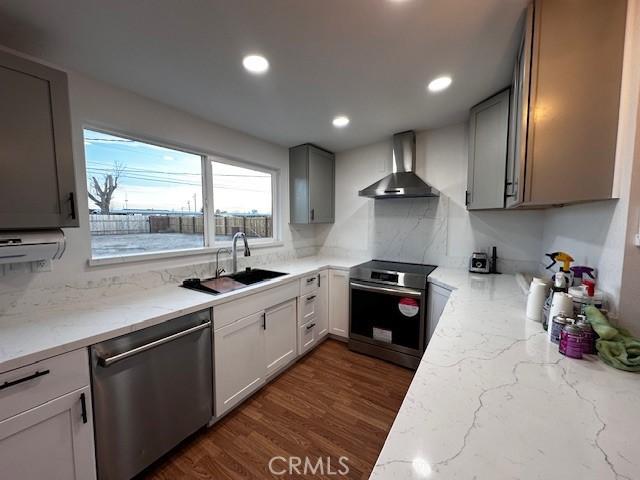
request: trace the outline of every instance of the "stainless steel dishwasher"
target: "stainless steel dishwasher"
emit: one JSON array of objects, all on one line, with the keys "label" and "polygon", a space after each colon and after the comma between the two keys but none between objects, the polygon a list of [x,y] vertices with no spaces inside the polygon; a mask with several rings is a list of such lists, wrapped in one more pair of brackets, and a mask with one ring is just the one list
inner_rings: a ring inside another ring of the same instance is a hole
[{"label": "stainless steel dishwasher", "polygon": [[166,453],[184,439],[209,422],[212,416],[212,400],[213,396],[211,318],[209,309],[167,321],[167,322],[91,346],[91,363],[98,476],[101,480],[128,480]]}]

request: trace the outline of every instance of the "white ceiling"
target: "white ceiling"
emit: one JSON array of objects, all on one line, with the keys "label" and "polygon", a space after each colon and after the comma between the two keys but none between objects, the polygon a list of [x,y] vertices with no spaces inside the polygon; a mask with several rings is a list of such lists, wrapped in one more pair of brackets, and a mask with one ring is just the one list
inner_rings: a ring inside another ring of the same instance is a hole
[{"label": "white ceiling", "polygon": [[[509,83],[523,13],[527,0],[111,0],[2,0],[0,7],[0,43],[163,102],[205,118],[285,146],[311,142],[338,151],[380,140],[398,131],[443,126],[466,118],[468,108]],[[255,77],[242,70],[241,59],[246,53],[260,52],[268,58],[272,67],[265,76]],[[444,73],[453,76],[453,86],[439,94],[428,94],[425,87],[429,80]],[[351,117],[351,124],[343,130],[334,129],[330,120],[339,112]]]}]

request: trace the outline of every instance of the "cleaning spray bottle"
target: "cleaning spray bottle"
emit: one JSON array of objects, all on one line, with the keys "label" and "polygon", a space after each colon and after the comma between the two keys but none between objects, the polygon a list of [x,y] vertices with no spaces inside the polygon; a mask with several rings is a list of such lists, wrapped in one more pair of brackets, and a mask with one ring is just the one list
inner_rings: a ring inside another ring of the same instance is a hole
[{"label": "cleaning spray bottle", "polygon": [[554,282],[549,295],[547,298],[543,307],[543,328],[547,330],[550,319],[549,318],[551,308],[554,294],[558,292],[568,292],[568,285],[567,280],[563,272],[557,272],[554,276]]},{"label": "cleaning spray bottle", "polygon": [[546,267],[550,271],[558,262],[562,263],[559,272],[563,273],[566,279],[567,288],[573,285],[573,273],[571,270],[571,264],[574,260],[568,253],[560,251],[546,254],[552,261],[552,263]]},{"label": "cleaning spray bottle", "polygon": [[595,269],[591,267],[585,266],[573,266],[569,268],[573,274],[573,279],[572,286],[579,286],[583,285],[583,281],[588,279],[595,280],[596,278],[595,273]]}]

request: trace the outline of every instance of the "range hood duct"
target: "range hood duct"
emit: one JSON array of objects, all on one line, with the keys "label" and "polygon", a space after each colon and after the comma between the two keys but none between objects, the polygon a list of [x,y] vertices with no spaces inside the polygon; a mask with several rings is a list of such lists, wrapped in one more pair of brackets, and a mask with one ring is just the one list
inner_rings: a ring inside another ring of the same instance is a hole
[{"label": "range hood duct", "polygon": [[438,197],[440,193],[415,174],[416,158],[416,138],[414,130],[398,133],[393,136],[393,172],[385,177],[364,189],[359,191],[359,196],[378,199],[397,198]]}]

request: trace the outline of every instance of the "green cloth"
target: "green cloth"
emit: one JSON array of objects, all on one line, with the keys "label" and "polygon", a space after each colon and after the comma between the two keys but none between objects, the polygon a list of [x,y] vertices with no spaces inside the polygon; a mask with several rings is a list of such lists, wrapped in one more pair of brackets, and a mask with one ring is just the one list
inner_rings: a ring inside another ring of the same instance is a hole
[{"label": "green cloth", "polygon": [[588,320],[600,338],[596,341],[596,347],[599,357],[607,364],[615,368],[631,372],[640,372],[640,340],[635,338],[627,331],[621,328],[616,328],[611,326],[603,314],[595,306],[586,306],[585,311]]}]

